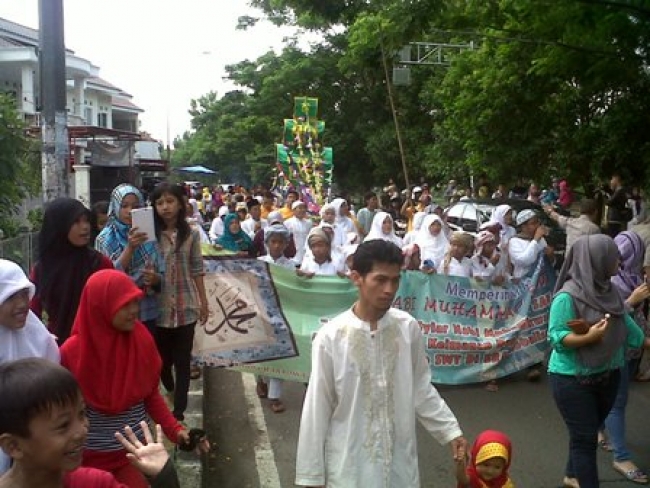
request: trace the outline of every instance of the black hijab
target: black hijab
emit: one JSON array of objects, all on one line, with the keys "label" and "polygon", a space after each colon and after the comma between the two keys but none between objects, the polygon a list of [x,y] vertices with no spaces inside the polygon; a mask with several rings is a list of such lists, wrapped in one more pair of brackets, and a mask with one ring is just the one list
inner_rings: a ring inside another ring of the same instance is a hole
[{"label": "black hijab", "polygon": [[79,200],[68,198],[57,198],[46,205],[44,214],[43,225],[39,235],[38,260],[35,267],[36,295],[40,298],[43,310],[47,313],[48,317],[56,326],[56,330],[51,330],[57,337],[60,345],[68,338],[77,310],[81,293],[88,277],[98,269],[101,259],[100,253],[87,247],[77,247],[72,245],[68,238],[69,231],[75,222],[85,214],[90,219],[90,211]]},{"label": "black hijab", "polygon": [[601,341],[577,349],[578,358],[584,366],[591,368],[605,365],[611,360],[615,353],[626,341],[627,333],[625,322],[625,309],[623,301],[618,291],[611,281],[611,277],[617,273],[617,264],[619,257],[618,248],[611,237],[600,234],[579,237],[570,249],[556,282],[555,293],[565,292],[571,294],[577,318],[582,318],[592,325],[604,318],[605,313],[610,315],[608,329]]}]

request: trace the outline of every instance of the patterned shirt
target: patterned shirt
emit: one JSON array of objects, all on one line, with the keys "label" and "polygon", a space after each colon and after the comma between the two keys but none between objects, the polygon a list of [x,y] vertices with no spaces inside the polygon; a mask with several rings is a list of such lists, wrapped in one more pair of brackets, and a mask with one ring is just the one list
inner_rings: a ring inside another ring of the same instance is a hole
[{"label": "patterned shirt", "polygon": [[162,232],[160,240],[160,248],[165,264],[165,274],[163,278],[162,289],[160,297],[161,311],[157,325],[166,328],[174,328],[195,323],[199,316],[199,302],[198,291],[194,282],[195,277],[204,275],[204,270],[201,249],[201,237],[197,229],[192,229],[190,237],[176,251],[176,244],[177,232]]}]

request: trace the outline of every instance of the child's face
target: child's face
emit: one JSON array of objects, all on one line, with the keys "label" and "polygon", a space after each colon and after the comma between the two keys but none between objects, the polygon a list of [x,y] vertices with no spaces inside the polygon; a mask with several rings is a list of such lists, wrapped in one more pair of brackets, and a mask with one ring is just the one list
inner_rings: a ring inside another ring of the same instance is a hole
[{"label": "child's face", "polygon": [[489,257],[488,258],[492,256],[496,248],[496,243],[494,242],[488,242],[483,245],[482,251],[482,255],[485,257]]},{"label": "child's face", "polygon": [[163,193],[160,198],[156,200],[155,205],[156,212],[157,212],[164,222],[169,223],[175,222],[180,211],[182,203],[173,195],[169,193]]},{"label": "child's face", "polygon": [[487,460],[483,462],[476,465],[476,470],[478,474],[483,480],[488,481],[492,480],[496,478],[502,474],[506,464],[504,459],[500,457],[496,457]]},{"label": "child's face", "polygon": [[435,236],[439,235],[442,229],[442,228],[441,224],[437,221],[435,221],[429,226],[429,230],[431,234],[431,235]]},{"label": "child's face", "polygon": [[115,329],[121,332],[131,332],[134,328],[139,315],[139,302],[136,300],[132,300],[125,305],[116,312],[112,320],[112,324]]},{"label": "child's face", "polygon": [[24,289],[15,293],[5,300],[0,306],[0,324],[11,329],[19,329],[24,327],[29,311],[29,289]]},{"label": "child's face", "polygon": [[334,209],[328,209],[324,212],[323,219],[324,221],[331,224],[334,223],[335,219],[335,213]]},{"label": "child's face", "polygon": [[306,213],[306,208],[304,204],[301,204],[296,207],[294,211],[294,215],[296,218],[301,219],[305,217]]},{"label": "child's face", "polygon": [[467,251],[466,247],[461,244],[456,242],[452,242],[451,244],[450,242],[450,255],[454,258],[460,261],[464,258],[467,253]]},{"label": "child's face", "polygon": [[268,239],[267,244],[269,254],[273,259],[277,259],[282,256],[286,247],[287,243],[285,239],[277,235],[273,235]]},{"label": "child's face", "polygon": [[131,210],[135,209],[140,208],[140,204],[138,198],[133,194],[129,194],[124,197],[120,206],[119,215],[119,220],[124,223],[128,225],[132,225],[132,221]]},{"label": "child's face", "polygon": [[105,213],[98,213],[96,216],[96,221],[97,231],[102,231],[105,227],[107,223],[108,219],[108,215]]},{"label": "child's face", "polygon": [[235,219],[230,222],[229,226],[229,230],[232,234],[236,234],[240,232],[241,228],[240,223],[238,219]]},{"label": "child's face", "polygon": [[76,401],[65,405],[52,404],[50,408],[40,413],[31,420],[29,426],[30,438],[18,438],[20,452],[13,458],[25,467],[40,470],[46,470],[54,472],[69,472],[80,466],[89,425],[82,397],[80,393]]},{"label": "child's face", "polygon": [[315,240],[310,244],[310,248],[313,254],[315,262],[321,263],[327,260],[329,256],[330,251],[330,247],[327,243],[322,240]]},{"label": "child's face", "polygon": [[88,216],[84,214],[79,217],[73,224],[70,229],[68,235],[68,239],[71,244],[76,247],[84,247],[89,245],[91,234],[91,225]]},{"label": "child's face", "polygon": [[392,220],[388,217],[386,217],[382,223],[382,232],[385,234],[391,234],[392,230]]}]

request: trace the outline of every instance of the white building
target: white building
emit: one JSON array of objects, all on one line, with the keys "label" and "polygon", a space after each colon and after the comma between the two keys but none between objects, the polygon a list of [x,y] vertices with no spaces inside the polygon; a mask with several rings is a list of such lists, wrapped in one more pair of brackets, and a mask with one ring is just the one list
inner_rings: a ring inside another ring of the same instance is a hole
[{"label": "white building", "polygon": [[[139,131],[139,114],[144,111],[132,102],[132,96],[99,76],[99,68],[90,61],[78,56],[70,49],[66,50],[67,105],[71,160],[71,187],[75,196],[89,205],[93,201],[104,199],[115,185],[123,181],[139,182],[139,167],[137,154],[147,154],[147,161],[158,162],[149,169],[165,172],[167,162],[161,161],[157,142],[149,139],[143,141]],[[0,91],[10,94],[16,100],[17,108],[30,126],[40,127],[40,92],[38,48],[39,44],[39,34],[37,30],[0,18]]]}]

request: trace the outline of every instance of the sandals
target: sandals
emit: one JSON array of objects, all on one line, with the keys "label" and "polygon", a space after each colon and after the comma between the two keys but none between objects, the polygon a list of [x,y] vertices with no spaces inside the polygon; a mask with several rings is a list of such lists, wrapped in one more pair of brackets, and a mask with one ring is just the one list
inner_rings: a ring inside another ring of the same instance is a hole
[{"label": "sandals", "polygon": [[598,445],[603,451],[608,452],[612,452],[613,448],[609,441],[607,439],[604,431],[599,430],[598,435]]},{"label": "sandals", "polygon": [[499,388],[497,381],[493,380],[491,381],[490,381],[486,384],[485,389],[490,392],[496,392],[500,389]]},{"label": "sandals", "polygon": [[650,480],[647,474],[636,466],[632,469],[626,470],[622,467],[616,463],[613,463],[613,468],[622,475],[629,481],[639,484],[648,484]]},{"label": "sandals", "polygon": [[191,369],[190,375],[190,379],[193,380],[195,380],[201,378],[202,372],[201,373],[201,368],[197,366],[193,366]]},{"label": "sandals", "polygon": [[610,443],[605,439],[602,439],[598,441],[598,445],[603,451],[607,452],[611,452],[614,450],[613,449]]},{"label": "sandals", "polygon": [[531,367],[528,372],[527,375],[527,380],[530,382],[536,382],[540,380],[541,376],[541,371],[536,367]]},{"label": "sandals", "polygon": [[270,403],[270,407],[273,412],[276,413],[281,413],[285,411],[286,409],[283,403],[278,399],[272,399]]}]

